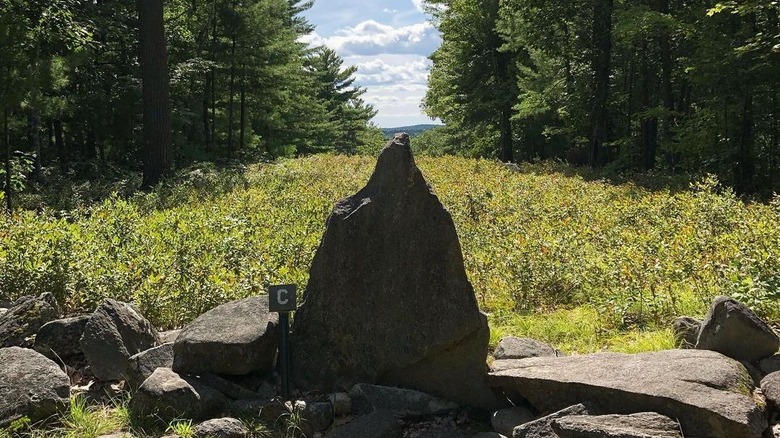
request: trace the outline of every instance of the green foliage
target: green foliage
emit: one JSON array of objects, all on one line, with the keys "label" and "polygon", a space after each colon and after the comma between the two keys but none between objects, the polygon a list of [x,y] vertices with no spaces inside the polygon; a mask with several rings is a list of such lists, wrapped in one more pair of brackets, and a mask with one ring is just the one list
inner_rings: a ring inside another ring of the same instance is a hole
[{"label": "green foliage", "polygon": [[94,438],[124,429],[129,425],[128,419],[121,408],[115,406],[93,405],[89,405],[86,399],[81,396],[73,396],[71,400],[69,411],[65,414],[61,420],[63,432],[61,436],[64,438]]},{"label": "green foliage", "polygon": [[[780,210],[777,205],[745,204],[710,176],[685,192],[643,188],[633,183],[614,184],[603,180],[588,180],[555,164],[523,165],[515,172],[491,161],[447,157],[421,158],[418,163],[444,205],[452,212],[464,253],[465,265],[481,308],[491,315],[491,323],[497,331],[535,334],[575,351],[625,348],[624,341],[645,348],[668,345],[664,330],[678,314],[704,315],[713,296],[723,294],[737,297],[770,321],[780,319],[780,264]],[[334,201],[361,188],[373,168],[373,157],[318,156],[252,167],[240,174],[214,169],[187,173],[176,186],[163,186],[151,193],[125,198],[115,196],[93,207],[72,211],[66,219],[50,213],[20,212],[0,220],[0,287],[5,299],[52,290],[68,312],[89,312],[106,297],[134,301],[152,322],[163,328],[181,326],[209,308],[226,301],[264,293],[269,284],[292,282],[305,286],[309,267]],[[530,330],[547,318],[539,316],[530,324],[518,323],[522,317],[573,312],[569,322],[598,320],[598,326],[586,334],[587,324],[572,332],[573,339],[555,338],[571,328]],[[645,333],[634,338],[620,338],[626,333]]]},{"label": "green foliage", "polygon": [[183,438],[191,438],[194,436],[195,432],[194,428],[192,424],[192,420],[179,420],[171,423],[167,429],[166,428],[166,433],[170,433],[174,434],[178,437]]}]

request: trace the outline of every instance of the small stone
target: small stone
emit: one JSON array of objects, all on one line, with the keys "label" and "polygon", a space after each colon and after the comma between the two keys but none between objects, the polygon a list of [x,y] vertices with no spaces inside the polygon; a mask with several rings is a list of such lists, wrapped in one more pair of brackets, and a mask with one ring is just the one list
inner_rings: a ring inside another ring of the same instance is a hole
[{"label": "small stone", "polygon": [[224,418],[212,419],[199,424],[194,427],[194,438],[245,438],[250,435],[248,428],[238,419],[226,417]]},{"label": "small stone", "polygon": [[496,432],[508,436],[512,435],[514,428],[530,421],[534,420],[535,416],[526,408],[520,406],[498,410],[491,417],[491,424]]},{"label": "small stone", "polygon": [[125,379],[131,389],[136,389],[158,368],[171,368],[173,361],[173,343],[168,343],[144,351],[131,356],[128,361],[128,365],[124,373]]},{"label": "small stone", "polygon": [[310,403],[306,403],[301,412],[301,416],[303,419],[303,425],[302,427],[306,433],[306,436],[311,436],[315,432],[321,432],[330,427],[334,420],[334,410],[333,405],[329,402],[312,402]]},{"label": "small stone", "polygon": [[675,344],[680,348],[694,348],[696,345],[702,324],[702,321],[691,317],[683,316],[674,320],[673,325],[673,332],[675,340]]},{"label": "small stone", "polygon": [[780,371],[768,375],[761,380],[760,385],[763,394],[770,405],[776,408],[780,408]]},{"label": "small stone", "polygon": [[349,415],[352,411],[352,405],[350,396],[346,393],[334,393],[330,395],[329,399],[331,403],[334,407],[334,412],[336,416],[340,416]]},{"label": "small stone", "polygon": [[130,404],[131,416],[138,420],[164,425],[176,419],[184,418],[196,420],[204,420],[226,408],[229,403],[227,398],[219,392],[204,385],[195,379],[185,376],[181,376],[167,368],[157,368],[149,378],[144,381],[132,398]]}]

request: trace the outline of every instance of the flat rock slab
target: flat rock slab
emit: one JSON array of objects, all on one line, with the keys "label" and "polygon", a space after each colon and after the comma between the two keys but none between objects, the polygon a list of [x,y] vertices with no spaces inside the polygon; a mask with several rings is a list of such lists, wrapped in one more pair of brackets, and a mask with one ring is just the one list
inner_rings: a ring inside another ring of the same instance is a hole
[{"label": "flat rock slab", "polygon": [[14,347],[0,349],[0,428],[4,428],[14,421],[22,417],[27,417],[34,423],[47,418],[66,408],[69,404],[70,384],[68,376],[61,370],[57,364],[34,350]]},{"label": "flat rock slab", "polygon": [[501,338],[492,356],[497,360],[504,359],[520,359],[532,357],[550,357],[565,356],[564,353],[548,344],[540,341],[529,338],[521,338],[512,336]]},{"label": "flat rock slab", "polygon": [[453,410],[460,406],[456,403],[445,400],[414,390],[367,384],[357,384],[350,390],[351,404],[355,413],[362,414],[380,410],[391,410],[397,418],[418,417],[438,414]]},{"label": "flat rock slab", "polygon": [[157,331],[147,319],[131,304],[110,299],[106,299],[96,310],[86,324],[80,343],[82,349],[93,374],[100,380],[109,381],[122,379],[130,357],[158,345],[160,340]]},{"label": "flat rock slab", "polygon": [[533,358],[517,360],[495,361],[494,368],[498,370],[489,374],[489,383],[508,394],[523,397],[539,410],[552,411],[579,403],[592,403],[609,413],[628,414],[639,412],[655,412],[679,419],[685,436],[720,438],[759,438],[768,425],[765,415],[752,398],[753,381],[741,364],[716,352],[700,350],[669,350],[635,355],[616,353],[609,353],[553,358]]},{"label": "flat rock slab", "polygon": [[278,314],[268,312],[268,296],[257,296],[222,304],[199,316],[180,332],[174,344],[174,356],[173,369],[178,372],[195,374],[200,373],[209,373],[233,375],[242,375],[254,372],[268,372],[273,368],[278,340]]},{"label": "flat rock slab", "polygon": [[586,415],[590,413],[589,408],[581,404],[577,404],[552,413],[536,420],[525,423],[514,428],[511,436],[514,438],[559,438],[552,428],[553,421],[571,415]]},{"label": "flat rock slab", "polygon": [[303,303],[295,316],[292,338],[294,374],[298,388],[326,391],[345,390],[360,382],[414,389],[468,405],[491,407],[496,402],[485,381],[489,331],[485,317],[479,310],[473,288],[466,275],[461,249],[452,218],[428,185],[412,157],[408,135],[398,135],[383,149],[367,185],[356,194],[338,201],[328,219],[322,240],[313,260]]},{"label": "flat rock slab", "polygon": [[746,306],[726,296],[720,296],[715,298],[702,324],[695,348],[717,351],[732,358],[752,363],[770,356],[777,352],[780,347],[780,337],[762,320]]},{"label": "flat rock slab", "polygon": [[349,423],[335,428],[325,436],[329,438],[399,438],[403,437],[403,431],[401,425],[391,411],[377,411],[365,416],[358,417]]},{"label": "flat rock slab", "polygon": [[670,418],[656,413],[639,413],[627,415],[608,415],[592,416],[586,415],[568,416],[552,421],[552,428],[559,438],[683,438],[678,423]]}]

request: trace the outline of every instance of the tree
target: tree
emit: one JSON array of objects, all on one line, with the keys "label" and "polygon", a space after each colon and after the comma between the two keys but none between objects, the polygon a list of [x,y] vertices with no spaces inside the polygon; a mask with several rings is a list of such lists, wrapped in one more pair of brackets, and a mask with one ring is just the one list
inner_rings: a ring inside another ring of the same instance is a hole
[{"label": "tree", "polygon": [[319,47],[306,57],[305,69],[313,79],[316,98],[322,102],[327,113],[328,136],[320,140],[319,147],[344,153],[354,153],[356,149],[364,145],[361,140],[368,129],[369,120],[375,116],[376,112],[372,106],[364,102],[361,97],[365,92],[364,88],[354,86],[356,67],[343,68],[343,61],[334,50],[324,47]]},{"label": "tree", "polygon": [[510,53],[503,50],[505,42],[497,28],[499,17],[499,0],[438,0],[428,2],[433,6],[434,22],[442,33],[443,43],[431,56],[433,65],[429,79],[429,86],[423,104],[423,109],[429,116],[442,119],[450,132],[474,130],[482,124],[490,134],[483,152],[491,155],[495,154],[503,161],[512,161],[514,157],[514,138],[511,120],[512,108],[517,101],[515,67]]},{"label": "tree", "polygon": [[162,1],[154,0],[138,0],[139,22],[139,38],[140,46],[139,63],[141,67],[143,90],[143,136],[144,140],[143,157],[143,178],[142,187],[148,189],[158,184],[163,176],[172,167],[171,140],[171,126],[166,42],[164,30],[163,7]]}]

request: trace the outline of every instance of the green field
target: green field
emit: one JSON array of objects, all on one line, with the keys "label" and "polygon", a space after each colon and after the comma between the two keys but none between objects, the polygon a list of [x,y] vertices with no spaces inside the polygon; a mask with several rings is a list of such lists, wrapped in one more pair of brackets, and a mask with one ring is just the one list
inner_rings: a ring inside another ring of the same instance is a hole
[{"label": "green field", "polygon": [[[461,242],[467,270],[482,310],[490,314],[493,344],[504,334],[526,335],[552,342],[567,352],[648,350],[672,347],[670,323],[677,315],[703,316],[713,296],[727,294],[741,300],[770,321],[780,320],[780,207],[779,203],[746,205],[709,178],[685,190],[651,189],[629,182],[618,184],[579,175],[565,166],[554,164],[524,165],[514,172],[495,162],[451,157],[422,158],[417,162],[442,202],[452,213]],[[153,192],[125,197],[114,196],[98,204],[65,212],[17,212],[11,217],[0,217],[0,299],[52,291],[70,314],[91,311],[105,296],[134,301],[151,321],[162,328],[178,327],[219,303],[261,293],[272,283],[306,284],[309,266],[324,229],[325,220],[335,201],[362,188],[374,166],[374,158],[321,155],[229,171],[208,169],[187,174]]]}]

